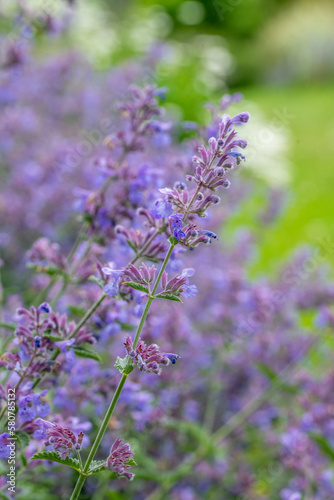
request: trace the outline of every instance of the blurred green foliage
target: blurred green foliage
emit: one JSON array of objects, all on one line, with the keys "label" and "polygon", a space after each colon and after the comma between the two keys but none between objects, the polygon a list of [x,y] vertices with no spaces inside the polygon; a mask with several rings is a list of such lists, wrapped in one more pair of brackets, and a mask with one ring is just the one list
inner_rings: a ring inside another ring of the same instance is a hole
[{"label": "blurred green foliage", "polygon": [[[249,140],[253,155],[248,151],[247,163],[266,185],[279,185],[287,194],[288,200],[285,212],[273,228],[263,231],[261,250],[256,269],[277,268],[277,260],[285,259],[288,252],[301,242],[316,244],[319,238],[331,237],[334,227],[334,201],[332,196],[334,127],[333,109],[334,41],[334,3],[329,0],[254,0],[163,0],[158,3],[154,0],[98,0],[94,2],[75,0],[74,5],[74,21],[70,29],[58,38],[47,38],[38,32],[37,54],[42,58],[63,48],[83,51],[92,64],[103,71],[133,56],[147,53],[153,45],[161,42],[169,47],[161,53],[155,75],[148,73],[148,81],[154,79],[160,85],[169,87],[167,108],[170,113],[187,120],[206,119],[202,104],[209,100],[217,102],[223,93],[241,90],[247,100],[237,110],[257,104],[251,111],[254,133]],[[260,200],[255,196],[238,214],[233,224],[257,225],[253,215],[259,207]],[[272,139],[261,144],[261,134],[285,109],[291,118],[278,131],[274,130]],[[1,17],[0,30],[5,34],[11,26],[5,15]],[[0,12],[12,11],[13,3],[9,0],[5,0]],[[54,0],[56,6],[66,5],[66,0]],[[334,262],[333,252],[328,255],[328,260]],[[41,2],[33,0],[32,4],[41,7]]]}]

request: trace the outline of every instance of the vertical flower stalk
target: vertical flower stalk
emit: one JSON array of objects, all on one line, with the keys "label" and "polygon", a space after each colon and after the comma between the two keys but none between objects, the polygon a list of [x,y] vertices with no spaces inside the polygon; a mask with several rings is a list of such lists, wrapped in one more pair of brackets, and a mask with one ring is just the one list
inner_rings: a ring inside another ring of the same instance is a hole
[{"label": "vertical flower stalk", "polygon": [[[82,488],[85,482],[91,464],[99,447],[108,426],[109,421],[114,411],[128,376],[128,373],[123,373],[112,400],[102,422],[92,447],[89,454],[82,472],[78,479],[70,500],[74,500],[78,499]],[[137,347],[144,325],[156,292],[166,268],[174,248],[177,243],[172,237],[169,249],[166,255],[153,288],[152,293],[148,298],[145,308],[143,312],[138,326],[133,344],[133,350]]]}]

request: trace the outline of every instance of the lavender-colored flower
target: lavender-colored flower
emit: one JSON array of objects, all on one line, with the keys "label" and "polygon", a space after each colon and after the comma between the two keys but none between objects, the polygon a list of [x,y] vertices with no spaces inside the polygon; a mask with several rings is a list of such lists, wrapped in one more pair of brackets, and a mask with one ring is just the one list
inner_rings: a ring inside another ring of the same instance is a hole
[{"label": "lavender-colored flower", "polygon": [[217,235],[213,232],[205,230],[200,231],[200,234],[202,234],[208,237],[208,243],[212,243],[212,239],[217,239],[218,241],[218,239]]},{"label": "lavender-colored flower", "polygon": [[185,237],[185,233],[181,230],[183,222],[182,220],[184,216],[184,215],[180,213],[176,213],[178,214],[171,215],[169,218],[171,222],[171,229],[173,230],[173,234],[174,236],[178,241]]},{"label": "lavender-colored flower", "polygon": [[68,427],[63,427],[56,423],[52,423],[44,420],[40,418],[36,420],[36,424],[41,426],[40,430],[35,431],[34,437],[37,439],[44,439],[46,435],[46,439],[45,445],[47,446],[51,445],[55,451],[59,451],[63,459],[71,452],[76,450],[80,450],[82,446],[84,435],[82,431],[76,436],[72,430]]},{"label": "lavender-colored flower", "polygon": [[120,283],[123,275],[123,271],[121,270],[115,270],[109,267],[103,267],[102,270],[103,273],[109,276],[111,276],[111,283],[106,284],[104,288],[105,293],[109,296],[112,297],[118,294],[119,288]]},{"label": "lavender-colored flower", "polygon": [[34,419],[37,414],[40,417],[45,417],[49,414],[50,410],[50,406],[46,403],[41,400],[49,391],[45,390],[38,394],[34,394],[32,393],[25,396],[21,396],[18,401],[18,408],[19,406],[18,414],[20,421],[28,422]]},{"label": "lavender-colored flower", "polygon": [[9,458],[10,454],[10,449],[8,445],[12,442],[8,439],[11,436],[6,432],[0,435],[0,458],[3,459]]},{"label": "lavender-colored flower", "polygon": [[129,444],[124,442],[122,439],[118,437],[110,449],[110,453],[105,463],[106,468],[107,468],[116,474],[117,477],[124,477],[129,480],[133,480],[135,474],[130,472],[131,468],[130,466],[134,464],[133,459],[134,453]]},{"label": "lavender-colored flower", "polygon": [[164,353],[164,356],[168,358],[171,362],[172,364],[176,364],[177,359],[179,359],[182,357],[176,354],[170,353]]},{"label": "lavender-colored flower", "polygon": [[281,492],[281,499],[284,500],[300,500],[302,499],[302,495],[300,492],[294,491],[290,489],[283,489]]},{"label": "lavender-colored flower", "polygon": [[163,200],[157,200],[154,205],[154,208],[150,210],[152,215],[155,219],[159,219],[165,217],[169,217],[173,212],[173,205],[170,203]]},{"label": "lavender-colored flower", "polygon": [[159,347],[155,344],[148,345],[140,339],[135,349],[133,348],[133,344],[130,336],[127,336],[124,342],[125,347],[128,355],[132,361],[133,365],[137,367],[141,371],[149,373],[161,374],[161,369],[158,364],[169,365],[171,360],[168,356],[161,353]]},{"label": "lavender-colored flower", "polygon": [[248,112],[244,112],[240,113],[231,119],[231,123],[237,125],[242,123],[246,123],[249,121],[250,115]]}]

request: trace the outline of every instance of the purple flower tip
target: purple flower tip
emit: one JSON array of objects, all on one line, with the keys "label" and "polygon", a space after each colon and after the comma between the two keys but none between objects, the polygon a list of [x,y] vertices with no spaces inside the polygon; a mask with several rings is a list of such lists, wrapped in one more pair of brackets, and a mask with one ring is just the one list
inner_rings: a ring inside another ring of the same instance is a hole
[{"label": "purple flower tip", "polygon": [[168,353],[164,353],[164,356],[168,358],[171,362],[173,364],[175,364],[177,359],[181,359],[181,356],[177,355],[178,354]]}]

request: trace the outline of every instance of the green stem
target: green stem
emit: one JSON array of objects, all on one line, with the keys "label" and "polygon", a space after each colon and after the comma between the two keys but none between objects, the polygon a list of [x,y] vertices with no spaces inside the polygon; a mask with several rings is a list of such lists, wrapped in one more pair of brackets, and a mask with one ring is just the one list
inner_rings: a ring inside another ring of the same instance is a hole
[{"label": "green stem", "polygon": [[78,324],[75,329],[69,337],[69,339],[73,338],[79,331],[87,321],[92,315],[102,302],[107,296],[108,295],[103,292],[102,294],[87,312],[80,322]]},{"label": "green stem", "polygon": [[78,498],[80,494],[82,488],[86,479],[86,477],[87,476],[80,474],[74,489],[71,496],[70,500],[73,500]]},{"label": "green stem", "polygon": [[106,413],[88,457],[83,470],[83,474],[80,474],[74,490],[71,496],[70,500],[74,500],[78,499],[81,490],[85,481],[89,468],[100,445],[101,441],[108,426],[109,422],[117,403],[127,378],[127,374],[123,374],[109,407]]},{"label": "green stem", "polygon": [[[127,378],[127,374],[123,374],[109,407],[104,418],[89,454],[83,470],[78,479],[70,500],[77,500],[79,496],[91,464],[99,447],[103,437],[107,429],[109,421],[113,413],[124,386]],[[147,302],[137,329],[133,345],[134,349],[137,345],[150,308],[151,304],[155,297],[150,296]],[[166,255],[153,288],[152,296],[154,295],[158,287],[164,271],[174,248],[175,244],[171,244],[169,249]],[[86,316],[90,316],[99,305],[97,301],[88,312]],[[71,336],[73,337],[80,328],[79,324]],[[100,299],[100,304],[106,295],[107,294],[103,294]],[[82,323],[85,318],[83,318]]]},{"label": "green stem", "polygon": [[149,311],[151,305],[154,299],[154,295],[156,292],[162,277],[171,255],[175,245],[171,244],[169,249],[166,255],[160,270],[154,286],[152,292],[152,296],[149,297],[144,310],[139,324],[137,330],[135,338],[133,344],[133,348],[135,349],[138,343],[143,327]]},{"label": "green stem", "polygon": [[141,318],[140,322],[138,326],[135,338],[133,344],[133,348],[135,349],[138,343],[143,327],[149,311],[151,305],[154,299],[152,298],[154,297],[149,297],[142,315]]},{"label": "green stem", "polygon": [[168,251],[166,255],[159,273],[152,292],[153,296],[156,292],[158,287],[169,260],[171,256],[173,250],[175,246],[175,243],[171,243]]}]

